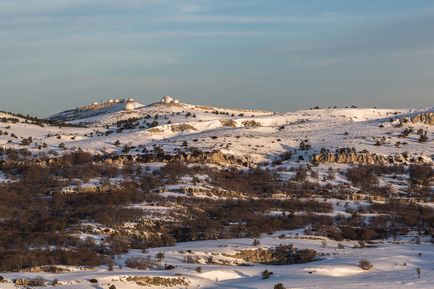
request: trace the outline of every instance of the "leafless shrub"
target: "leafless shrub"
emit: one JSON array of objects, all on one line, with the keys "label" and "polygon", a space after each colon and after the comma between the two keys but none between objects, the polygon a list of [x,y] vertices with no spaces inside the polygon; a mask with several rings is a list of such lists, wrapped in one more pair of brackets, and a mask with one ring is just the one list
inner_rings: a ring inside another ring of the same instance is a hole
[{"label": "leafless shrub", "polygon": [[41,287],[45,285],[46,281],[43,277],[39,276],[40,277],[36,277],[30,280],[29,281],[29,286],[36,287]]},{"label": "leafless shrub", "polygon": [[367,271],[373,268],[373,265],[367,260],[363,259],[359,261],[359,263],[358,267],[362,269],[363,270]]},{"label": "leafless shrub", "polygon": [[136,269],[143,270],[149,270],[155,268],[158,264],[151,259],[150,256],[145,258],[143,257],[132,257],[128,258],[125,262],[125,266]]},{"label": "leafless shrub", "polygon": [[354,186],[358,186],[364,188],[368,188],[378,184],[380,182],[375,174],[373,169],[368,166],[358,166],[356,167],[352,167],[347,170],[347,178],[351,181]]},{"label": "leafless shrub", "polygon": [[184,259],[183,262],[187,263],[198,264],[199,262],[199,257],[196,255],[186,255],[185,257],[184,255]]}]

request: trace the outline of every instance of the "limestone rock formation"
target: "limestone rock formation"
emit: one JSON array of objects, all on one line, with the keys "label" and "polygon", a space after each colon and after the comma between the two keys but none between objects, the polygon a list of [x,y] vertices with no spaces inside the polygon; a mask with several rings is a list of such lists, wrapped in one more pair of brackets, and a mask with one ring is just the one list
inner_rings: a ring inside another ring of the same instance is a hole
[{"label": "limestone rock formation", "polygon": [[427,125],[434,125],[434,112],[426,112],[428,113],[423,113],[417,114],[411,117],[405,117],[401,119],[401,123],[411,123],[416,124],[421,123]]},{"label": "limestone rock formation", "polygon": [[426,161],[420,157],[411,157],[405,153],[390,155],[384,155],[375,153],[371,153],[367,151],[358,152],[354,149],[350,148],[342,148],[344,149],[339,149],[334,152],[322,149],[320,153],[312,155],[311,162],[315,164],[326,163],[353,164],[398,164],[419,163],[423,163]]}]

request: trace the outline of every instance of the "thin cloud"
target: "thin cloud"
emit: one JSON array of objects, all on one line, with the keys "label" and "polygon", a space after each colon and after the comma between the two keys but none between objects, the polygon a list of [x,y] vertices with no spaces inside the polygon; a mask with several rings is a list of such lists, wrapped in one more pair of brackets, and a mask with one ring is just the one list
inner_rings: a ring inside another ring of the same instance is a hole
[{"label": "thin cloud", "polygon": [[208,23],[231,24],[304,24],[315,23],[332,22],[341,21],[349,18],[346,16],[328,13],[317,16],[289,16],[285,17],[273,16],[238,16],[216,15],[184,15],[165,17],[165,21],[176,22],[201,23]]},{"label": "thin cloud", "polygon": [[[117,94],[121,95],[147,93],[160,95],[166,93],[169,86],[174,94],[195,95],[207,94],[208,100],[217,99],[228,103],[238,94],[258,104],[272,106],[278,109],[293,95],[300,96],[293,101],[304,105],[317,94],[329,100],[363,97],[368,87],[370,93],[389,99],[395,95],[390,89],[409,91],[417,87],[417,91],[432,95],[433,40],[431,28],[434,24],[431,4],[412,3],[413,9],[396,4],[385,7],[368,0],[365,10],[345,0],[328,1],[266,0],[6,0],[0,0],[0,54],[4,56],[0,68],[0,89],[7,97],[4,106],[26,102],[35,98],[47,100],[65,96],[58,104],[63,105],[69,98],[91,95]],[[54,109],[47,106],[39,111]]]}]

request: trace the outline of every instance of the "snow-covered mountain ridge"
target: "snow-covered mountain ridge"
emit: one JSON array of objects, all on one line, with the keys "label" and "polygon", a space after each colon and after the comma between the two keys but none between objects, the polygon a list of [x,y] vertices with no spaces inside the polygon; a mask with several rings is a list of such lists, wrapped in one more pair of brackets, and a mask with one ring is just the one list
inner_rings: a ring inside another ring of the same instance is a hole
[{"label": "snow-covered mountain ridge", "polygon": [[7,234],[0,234],[0,288],[26,288],[30,286],[91,289],[97,287],[114,289],[153,288],[290,288],[294,287],[341,288],[384,288],[384,284],[392,283],[398,288],[432,288],[434,203],[433,126],[434,109],[320,108],[284,113],[186,104],[165,96],[162,101],[144,105],[131,99],[92,104],[56,114],[44,120],[16,114],[0,113],[0,229]]},{"label": "snow-covered mountain ridge", "polygon": [[[310,161],[318,154],[342,152],[346,147],[355,153],[366,153],[387,156],[404,155],[408,158],[397,157],[398,162],[431,161],[434,153],[433,134],[434,109],[331,108],[327,109],[314,109],[282,113],[243,109],[220,108],[174,102],[156,102],[145,106],[131,99],[133,109],[125,110],[125,102],[113,102],[69,110],[51,116],[47,120],[64,122],[70,126],[51,125],[47,123],[41,125],[21,118],[16,121],[11,120],[14,116],[4,113],[0,116],[3,120],[0,129],[3,133],[0,137],[0,146],[7,148],[28,148],[36,157],[39,152],[52,153],[80,149],[97,154],[122,154],[137,155],[151,150],[156,146],[171,154],[182,151],[187,151],[192,147],[205,151],[220,151],[224,154],[247,159],[254,163],[277,160],[281,154],[289,151],[293,153],[292,160],[297,162]],[[349,161],[356,162],[357,159],[349,157]]]}]

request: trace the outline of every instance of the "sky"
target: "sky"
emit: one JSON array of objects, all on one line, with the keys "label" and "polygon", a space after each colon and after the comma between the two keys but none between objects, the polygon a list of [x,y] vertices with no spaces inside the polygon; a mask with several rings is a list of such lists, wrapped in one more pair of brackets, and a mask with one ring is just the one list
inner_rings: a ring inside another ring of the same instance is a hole
[{"label": "sky", "polygon": [[276,111],[292,111],[314,106],[413,107],[434,106],[434,1],[428,0],[226,0],[0,0],[0,110],[24,113],[44,117],[59,111],[114,97],[133,97],[143,104],[158,101],[163,95],[171,95],[183,102],[231,107],[258,108]]}]

